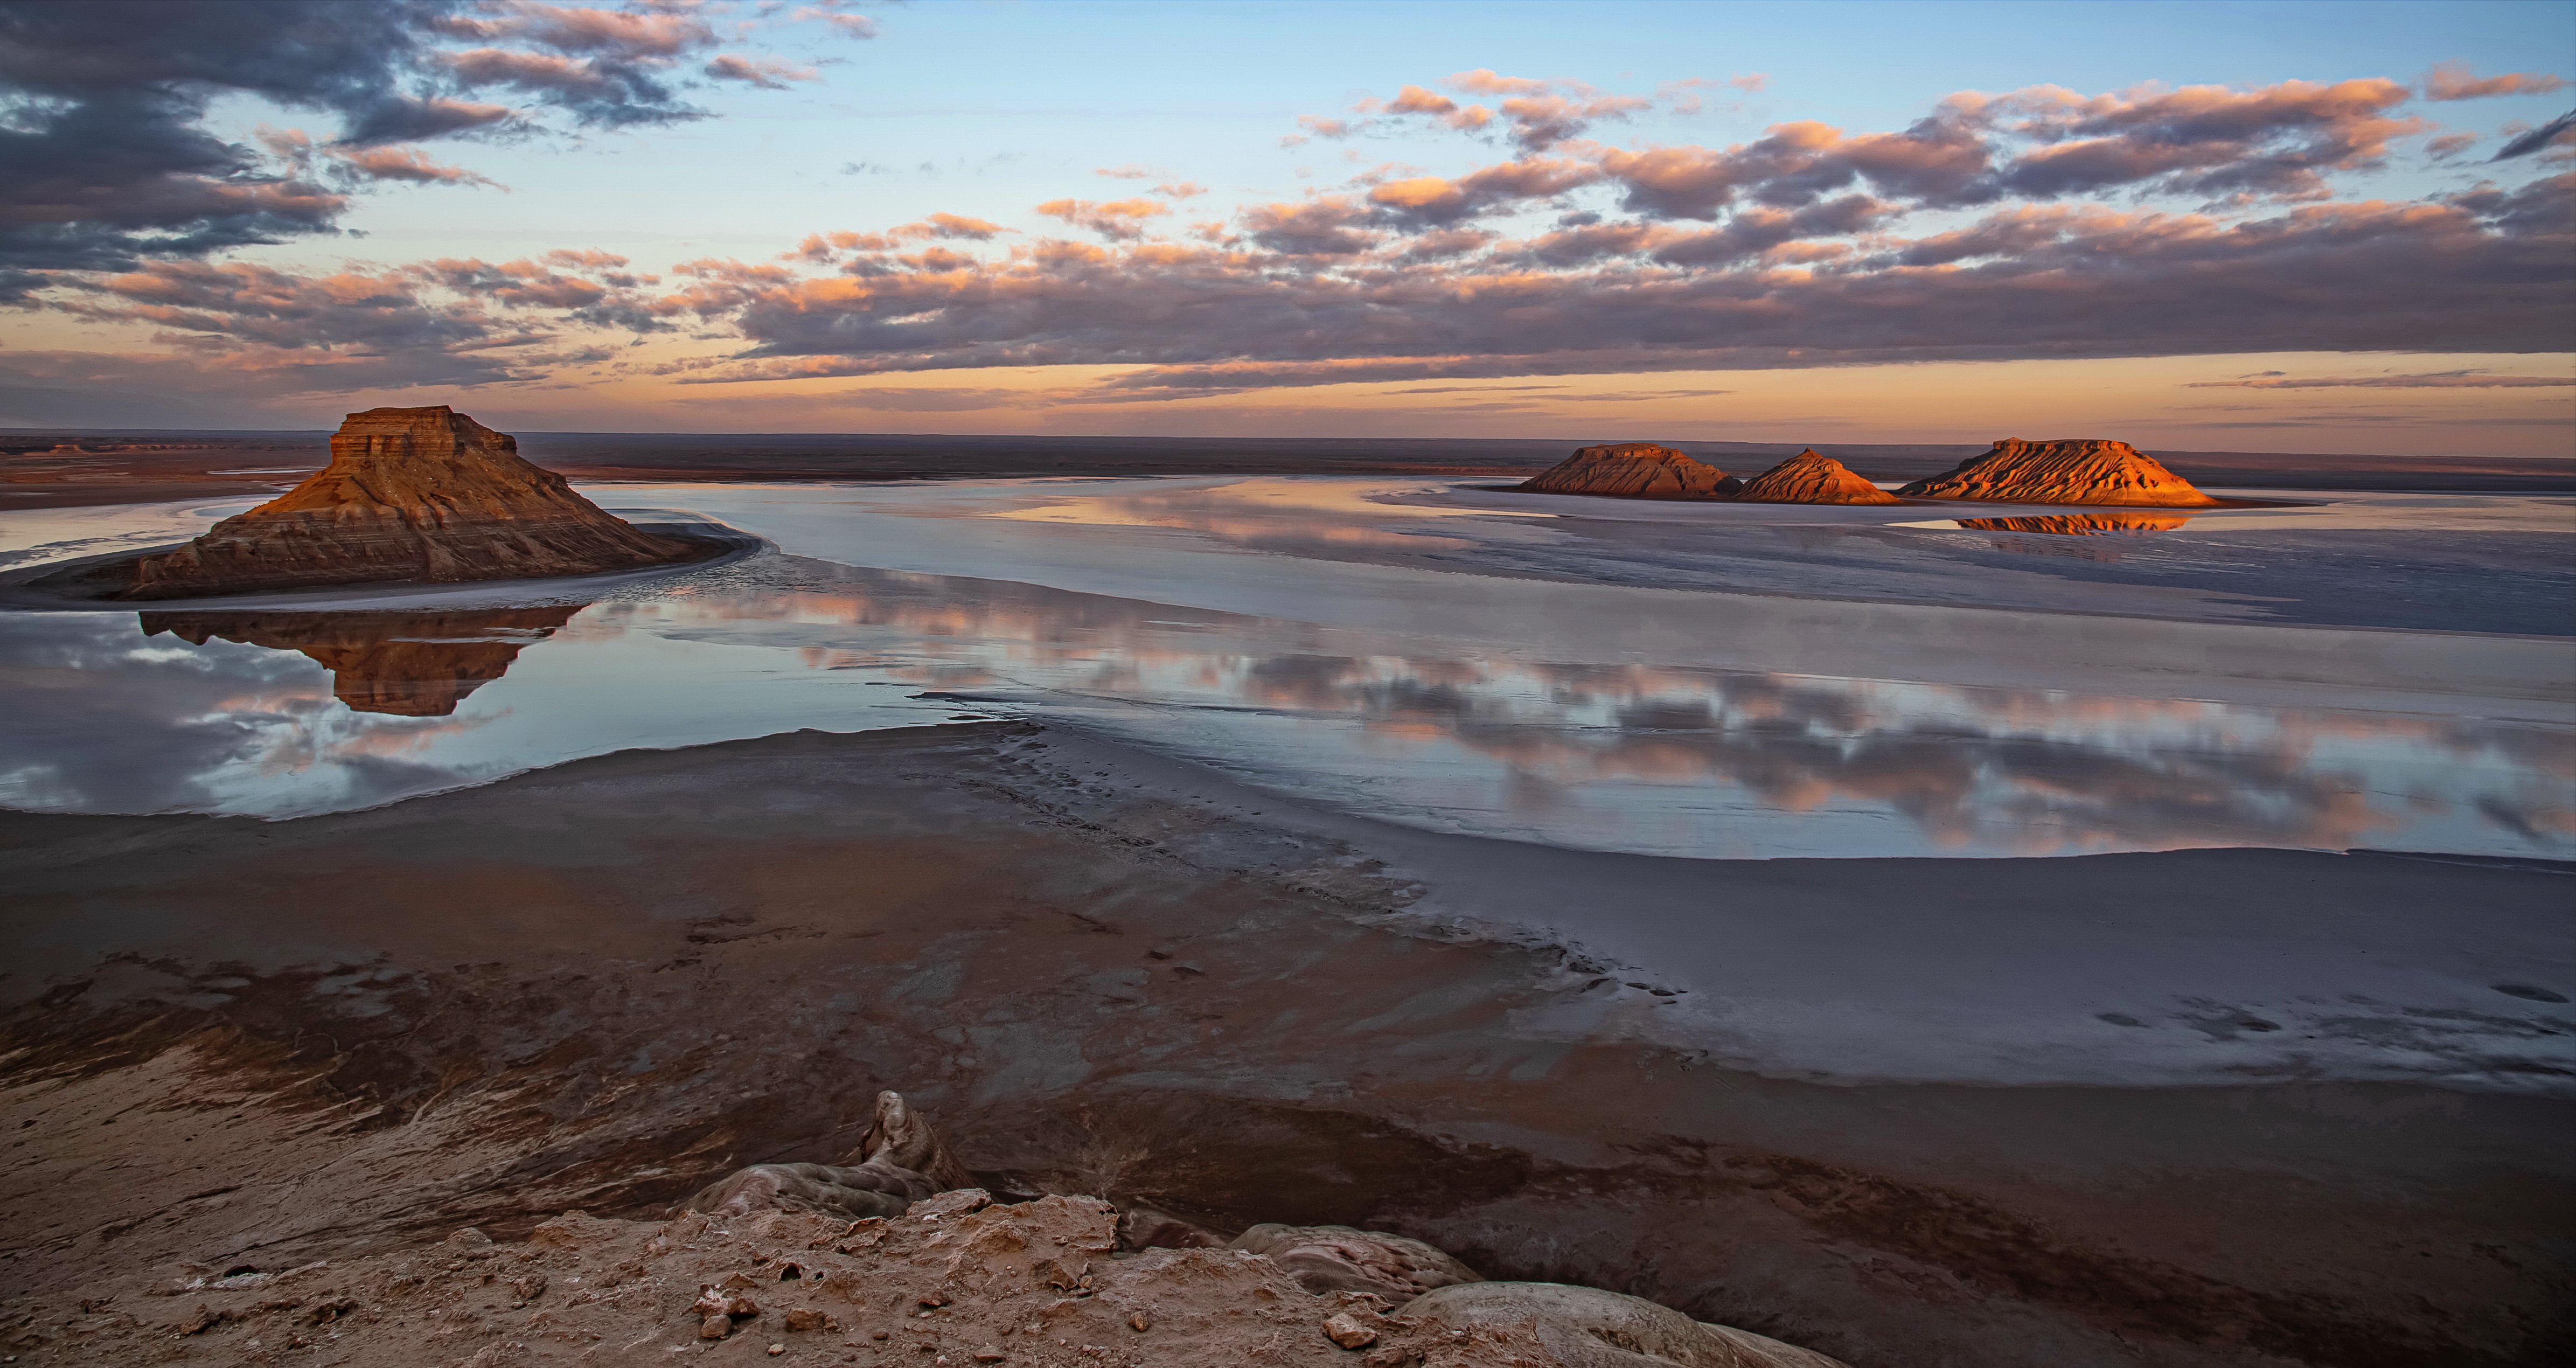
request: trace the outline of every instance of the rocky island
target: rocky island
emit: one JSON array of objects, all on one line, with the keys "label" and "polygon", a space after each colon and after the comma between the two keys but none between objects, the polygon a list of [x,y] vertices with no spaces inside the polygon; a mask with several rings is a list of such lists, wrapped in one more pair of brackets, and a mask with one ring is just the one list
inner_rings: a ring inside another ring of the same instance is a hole
[{"label": "rocky island", "polygon": [[1721,500],[1733,498],[1744,485],[1723,471],[1677,450],[1649,443],[1600,444],[1579,449],[1566,460],[1514,488],[1530,492],[1673,500]]},{"label": "rocky island", "polygon": [[1808,448],[1745,484],[1733,497],[1740,502],[1855,505],[1900,505],[1903,500],[1878,488],[1835,460]]},{"label": "rocky island", "polygon": [[2041,441],[1998,439],[1990,450],[1940,475],[1906,485],[1897,491],[1898,496],[2025,503],[2163,507],[2213,507],[2221,504],[2128,443],[2101,439],[2065,439]]},{"label": "rocky island", "polygon": [[585,575],[704,559],[717,548],[704,541],[649,533],[611,515],[573,491],[563,477],[520,458],[515,440],[445,406],[373,409],[349,415],[330,442],[331,464],[277,499],[222,521],[191,543],[165,552],[80,572],[87,585],[120,599],[167,599],[367,583],[434,583]]}]

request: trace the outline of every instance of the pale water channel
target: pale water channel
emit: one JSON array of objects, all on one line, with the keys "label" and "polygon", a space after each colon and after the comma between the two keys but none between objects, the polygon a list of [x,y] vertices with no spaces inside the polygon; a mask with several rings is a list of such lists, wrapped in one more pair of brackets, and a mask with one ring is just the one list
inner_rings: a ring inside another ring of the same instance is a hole
[{"label": "pale water channel", "polygon": [[[804,728],[847,731],[1011,715],[1086,728],[1219,768],[1264,790],[1421,827],[1597,850],[1703,857],[2041,855],[2238,845],[2576,858],[2576,647],[2516,604],[2547,596],[2572,534],[2565,501],[2493,496],[2337,496],[2319,505],[2083,525],[1964,525],[1944,508],[1806,509],[1649,505],[1499,493],[1458,481],[1203,478],[856,486],[607,486],[587,491],[610,508],[680,510],[767,538],[774,552],[654,579],[160,605],[149,612],[0,612],[0,805],[75,812],[209,811],[281,816],[364,806],[628,747],[676,747]],[[249,500],[0,514],[0,551],[15,566],[182,538]],[[2489,619],[2437,607],[2444,594],[2488,604]]]}]

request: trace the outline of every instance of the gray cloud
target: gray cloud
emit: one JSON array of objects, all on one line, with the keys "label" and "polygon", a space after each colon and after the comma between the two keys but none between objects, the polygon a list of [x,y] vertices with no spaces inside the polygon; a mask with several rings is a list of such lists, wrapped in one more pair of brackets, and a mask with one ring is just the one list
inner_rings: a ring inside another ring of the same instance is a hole
[{"label": "gray cloud", "polygon": [[[471,98],[477,86],[515,90],[585,126],[623,127],[700,117],[660,74],[681,58],[718,41],[705,22],[681,10],[628,10],[465,0],[119,0],[115,3],[0,1],[0,183],[0,303],[22,301],[51,271],[123,270],[148,257],[190,256],[332,230],[351,185],[385,177],[361,173],[333,188],[207,131],[203,121],[216,98],[239,92],[337,119],[325,142],[352,150],[531,125],[511,107]],[[765,59],[722,57],[716,77],[774,83],[790,73]],[[392,178],[457,183],[470,178],[396,171]],[[487,46],[457,53],[442,43],[479,40]]]}]

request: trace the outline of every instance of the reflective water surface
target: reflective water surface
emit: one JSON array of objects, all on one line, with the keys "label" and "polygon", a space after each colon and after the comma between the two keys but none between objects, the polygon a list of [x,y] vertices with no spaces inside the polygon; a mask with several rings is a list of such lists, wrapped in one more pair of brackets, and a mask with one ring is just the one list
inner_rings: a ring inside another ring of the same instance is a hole
[{"label": "reflective water surface", "polygon": [[[360,612],[223,605],[146,612],[0,613],[0,804],[62,811],[215,811],[283,815],[362,806],[629,746],[674,747],[810,727],[843,731],[1015,714],[1100,729],[1314,801],[1417,825],[1587,848],[1712,857],[2053,854],[2220,845],[2405,848],[2502,855],[2576,855],[2576,729],[2547,705],[2406,691],[2357,707],[2351,695],[2279,685],[2296,670],[2248,666],[2256,690],[2221,688],[2218,668],[2164,680],[2082,669],[2071,627],[2017,662],[1982,644],[1965,653],[1996,668],[1901,670],[1930,646],[1809,629],[1714,644],[1684,616],[1724,597],[1643,590],[1551,598],[1546,586],[1353,562],[1483,539],[1525,545],[1564,535],[1523,513],[1453,520],[1438,509],[1376,506],[1334,489],[1272,490],[1211,511],[1205,481],[1088,503],[1042,489],[984,506],[958,490],[818,500],[739,490],[719,514],[784,543],[785,553],[584,598],[494,605],[376,601]],[[864,555],[932,563],[952,540],[960,560],[1017,567],[1011,580],[847,563]],[[1477,625],[1467,591],[1529,614],[1525,627]],[[2105,686],[2104,680],[2163,683],[2171,697]],[[1294,600],[1299,612],[1240,611]]]}]

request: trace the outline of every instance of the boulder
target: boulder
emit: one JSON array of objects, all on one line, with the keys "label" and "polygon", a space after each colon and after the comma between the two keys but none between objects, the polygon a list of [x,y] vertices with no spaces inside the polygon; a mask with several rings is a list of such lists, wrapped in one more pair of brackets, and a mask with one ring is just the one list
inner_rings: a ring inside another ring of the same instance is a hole
[{"label": "boulder", "polygon": [[851,1220],[902,1215],[915,1204],[945,1192],[975,1189],[972,1177],[948,1150],[934,1128],[895,1091],[879,1092],[872,1120],[859,1145],[843,1164],[790,1163],[757,1165],[739,1170],[678,1204],[673,1215],[690,1212],[719,1217],[735,1217],[768,1210],[818,1213]]},{"label": "boulder", "polygon": [[1458,1260],[1424,1242],[1399,1235],[1340,1226],[1294,1226],[1272,1223],[1252,1226],[1232,1241],[1231,1248],[1267,1256],[1309,1293],[1355,1292],[1374,1293],[1399,1303],[1438,1288],[1481,1281],[1481,1277]]},{"label": "boulder", "polygon": [[1904,502],[1849,470],[1839,462],[1808,448],[1744,484],[1734,497],[1740,502],[1852,505],[1895,505]]},{"label": "boulder", "polygon": [[193,543],[134,562],[119,598],[170,598],[376,582],[448,582],[592,574],[686,561],[707,553],[701,544],[647,533],[612,516],[571,490],[564,478],[521,459],[514,440],[444,406],[378,409],[350,414],[331,440],[331,464],[279,498],[217,523]]},{"label": "boulder", "polygon": [[1480,1282],[1437,1289],[1399,1308],[1404,1320],[1461,1330],[1514,1333],[1534,1337],[1560,1368],[1801,1368],[1849,1368],[1838,1360],[1742,1330],[1701,1323],[1659,1304],[1601,1289],[1549,1283]]},{"label": "boulder", "polygon": [[503,676],[524,646],[549,637],[581,609],[577,605],[434,613],[265,613],[143,612],[138,623],[145,637],[165,632],[197,645],[215,639],[299,652],[332,671],[334,696],[354,711],[418,717],[448,716],[474,689]]},{"label": "boulder", "polygon": [[1731,499],[1743,484],[1719,469],[1676,450],[1648,443],[1593,445],[1578,450],[1565,461],[1516,487],[1522,491],[1670,500]]},{"label": "boulder", "polygon": [[2125,442],[2097,439],[2032,440],[1998,439],[1992,449],[1940,475],[1899,488],[1899,496],[2027,503],[2164,507],[2212,507],[2220,503]]}]

